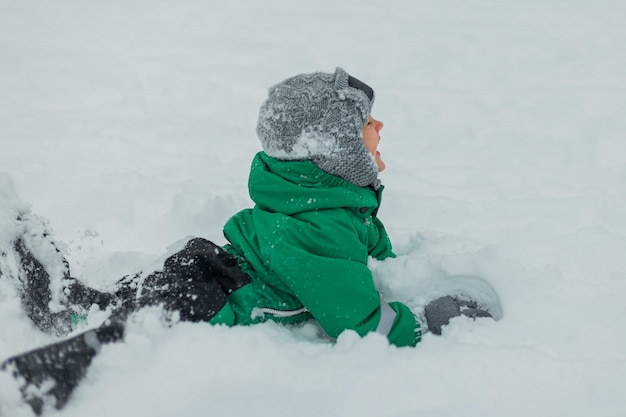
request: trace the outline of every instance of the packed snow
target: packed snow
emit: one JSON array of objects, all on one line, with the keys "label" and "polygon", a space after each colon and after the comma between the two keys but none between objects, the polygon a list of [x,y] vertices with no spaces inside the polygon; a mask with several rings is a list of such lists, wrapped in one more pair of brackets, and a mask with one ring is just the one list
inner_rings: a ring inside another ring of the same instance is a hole
[{"label": "packed snow", "polygon": [[[455,318],[440,337],[428,333],[416,348],[394,348],[376,333],[362,339],[347,331],[334,343],[321,336],[313,324],[292,328],[271,324],[234,328],[184,323],[164,327],[156,310],[144,310],[133,317],[125,342],[104,347],[65,410],[48,412],[52,416],[358,416],[626,416],[626,336],[622,325],[626,295],[626,6],[621,0],[494,0],[286,1],[111,0],[107,2],[0,0],[0,223],[0,245],[9,241],[16,228],[13,213],[24,212],[45,217],[75,275],[103,290],[123,275],[154,266],[190,235],[225,243],[220,229],[231,214],[251,204],[247,192],[248,165],[260,146],[255,134],[257,112],[270,86],[300,72],[333,71],[338,65],[376,89],[373,115],[385,123],[380,150],[388,168],[381,176],[386,188],[380,213],[400,257],[371,265],[376,283],[388,299],[418,300],[451,275],[481,275],[497,290],[503,306],[503,320]],[[0,278],[0,359],[57,340],[36,330],[20,308],[14,281]],[[32,416],[31,410],[21,403],[15,380],[0,372],[0,416]]]}]

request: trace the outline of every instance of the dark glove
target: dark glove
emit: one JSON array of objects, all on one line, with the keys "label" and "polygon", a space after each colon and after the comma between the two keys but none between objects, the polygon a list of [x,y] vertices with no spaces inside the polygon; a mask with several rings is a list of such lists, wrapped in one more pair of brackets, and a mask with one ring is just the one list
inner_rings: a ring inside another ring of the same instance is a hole
[{"label": "dark glove", "polygon": [[475,301],[459,299],[451,296],[445,296],[432,301],[424,307],[425,317],[427,322],[428,330],[437,335],[441,335],[442,327],[448,324],[450,319],[463,315],[474,319],[478,317],[492,317],[488,311],[479,308]]}]

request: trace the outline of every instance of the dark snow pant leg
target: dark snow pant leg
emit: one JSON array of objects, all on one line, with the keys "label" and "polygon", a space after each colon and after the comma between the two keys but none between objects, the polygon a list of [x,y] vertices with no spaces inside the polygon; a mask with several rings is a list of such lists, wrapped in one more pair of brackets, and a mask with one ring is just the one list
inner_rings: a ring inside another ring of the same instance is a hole
[{"label": "dark snow pant leg", "polygon": [[[37,414],[41,413],[46,398],[54,398],[56,408],[61,408],[66,404],[72,392],[86,373],[89,365],[103,344],[120,341],[124,338],[125,321],[129,314],[144,306],[161,305],[169,312],[178,312],[182,321],[208,321],[224,307],[228,295],[252,281],[238,266],[237,258],[228,254],[220,247],[204,239],[192,239],[183,250],[166,259],[163,270],[148,276],[140,286],[132,278],[121,283],[115,296],[118,301],[109,320],[102,326],[54,344],[10,358],[1,365],[0,369],[9,370],[22,381],[22,395]],[[84,294],[90,301],[94,295],[87,287],[81,288],[77,295]],[[137,297],[137,290],[141,286],[141,294]],[[51,388],[47,381],[54,382]]]},{"label": "dark snow pant leg", "polygon": [[115,293],[103,293],[88,287],[75,280],[68,288],[70,304],[88,309],[92,304],[98,304],[101,309],[112,306],[111,321],[124,321],[132,313],[145,306],[161,305],[170,313],[177,312],[181,320],[197,322],[208,321],[218,313],[226,304],[228,296],[234,291],[251,282],[249,276],[242,271],[238,264],[237,258],[227,253],[219,246],[205,239],[195,238],[188,242],[183,249],[166,259],[162,271],[155,272],[142,280],[140,275],[127,276],[118,281]]},{"label": "dark snow pant leg", "polygon": [[222,248],[207,240],[199,238],[195,238],[188,242],[184,249],[165,260],[163,271],[152,274],[144,280],[142,293],[138,300],[140,306],[162,304],[167,311],[178,313],[181,320],[196,322],[211,320],[227,303],[227,297],[234,291],[251,282],[250,278],[238,266],[237,258],[225,252]]},{"label": "dark snow pant leg", "polygon": [[[71,330],[69,312],[65,311],[54,313],[50,312],[49,304],[51,300],[50,280],[50,276],[41,263],[26,247],[23,241],[20,238],[15,244],[14,248],[19,258],[20,266],[20,281],[22,282],[21,299],[22,305],[27,315],[36,326],[42,331],[49,334],[61,335],[66,334]],[[69,274],[69,268],[66,263],[66,274]]]},{"label": "dark snow pant leg", "polygon": [[[72,317],[75,313],[74,309],[87,311],[93,304],[98,304],[103,310],[118,299],[114,294],[101,292],[86,286],[70,276],[69,266],[66,260],[62,258],[64,266],[64,294],[67,299],[63,301],[67,309],[59,312],[51,312],[49,305],[52,298],[50,276],[42,264],[26,246],[20,238],[14,246],[20,266],[19,278],[21,283],[21,299],[22,305],[27,315],[38,329],[46,333],[58,336],[67,335],[72,329]],[[60,253],[54,243],[50,240],[56,251]]]},{"label": "dark snow pant leg", "polygon": [[71,394],[85,374],[91,362],[98,352],[103,344],[119,341],[124,337],[124,326],[120,323],[111,323],[62,341],[49,345],[9,358],[0,365],[0,370],[10,372],[21,383],[20,390],[24,399],[37,415],[41,414],[45,404],[49,403],[58,409],[62,408],[67,402]]},{"label": "dark snow pant leg", "polygon": [[87,286],[76,279],[71,279],[69,284],[66,288],[66,294],[69,305],[75,308],[89,310],[92,305],[97,304],[101,310],[105,310],[108,307],[115,304],[118,300],[117,294],[99,291]]}]

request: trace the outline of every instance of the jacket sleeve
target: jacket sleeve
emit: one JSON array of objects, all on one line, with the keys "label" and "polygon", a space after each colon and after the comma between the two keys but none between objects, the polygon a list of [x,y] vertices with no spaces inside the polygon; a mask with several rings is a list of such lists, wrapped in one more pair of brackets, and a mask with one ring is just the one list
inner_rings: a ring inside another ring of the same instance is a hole
[{"label": "jacket sleeve", "polygon": [[338,216],[322,216],[304,221],[296,219],[274,243],[273,249],[268,255],[271,269],[289,288],[331,337],[336,337],[345,330],[354,330],[362,336],[372,331],[378,331],[388,337],[390,342],[399,346],[414,346],[418,340],[419,326],[409,308],[400,303],[388,304],[381,299],[374,285],[372,275],[367,266],[368,253],[367,246],[361,241],[350,219],[338,219]]},{"label": "jacket sleeve", "polygon": [[388,235],[383,224],[377,217],[373,217],[372,221],[377,231],[379,238],[375,245],[370,251],[369,255],[374,258],[378,260],[383,260],[389,258],[395,258],[396,256],[392,249],[392,245]]}]

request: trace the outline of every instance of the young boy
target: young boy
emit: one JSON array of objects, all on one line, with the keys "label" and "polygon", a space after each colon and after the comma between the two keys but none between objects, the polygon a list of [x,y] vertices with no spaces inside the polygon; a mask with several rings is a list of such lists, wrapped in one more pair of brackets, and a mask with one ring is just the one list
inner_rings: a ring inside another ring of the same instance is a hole
[{"label": "young boy", "polygon": [[[111,317],[104,325],[60,342],[8,359],[2,366],[25,380],[21,388],[24,397],[39,414],[47,397],[52,397],[57,408],[64,405],[102,344],[123,339],[126,316],[145,305],[162,305],[165,311],[177,314],[181,320],[231,325],[247,325],[271,320],[289,325],[315,319],[331,339],[348,329],[363,335],[376,331],[398,346],[415,346],[421,339],[423,325],[428,317],[431,331],[438,334],[451,317],[463,314],[473,317],[490,316],[474,302],[446,296],[426,306],[424,317],[419,318],[403,303],[385,301],[378,293],[367,265],[369,256],[381,260],[395,256],[383,225],[377,216],[383,189],[377,174],[386,167],[377,148],[383,123],[370,116],[375,93],[370,87],[338,67],[334,73],[301,74],[272,87],[260,110],[257,132],[263,148],[253,159],[249,180],[249,193],[256,206],[235,214],[224,226],[224,235],[230,243],[223,248],[201,238],[190,240],[183,250],[167,258],[162,270],[143,278],[139,276],[122,278],[114,294],[100,293],[71,278],[67,269],[63,297],[69,310],[51,315],[48,309],[51,293],[45,269],[22,242],[16,242],[17,254],[28,273],[23,279],[23,303],[29,315],[42,330],[60,333],[69,331],[71,320],[93,304],[112,309]],[[42,382],[51,379],[57,383],[51,388],[43,389]]]}]

